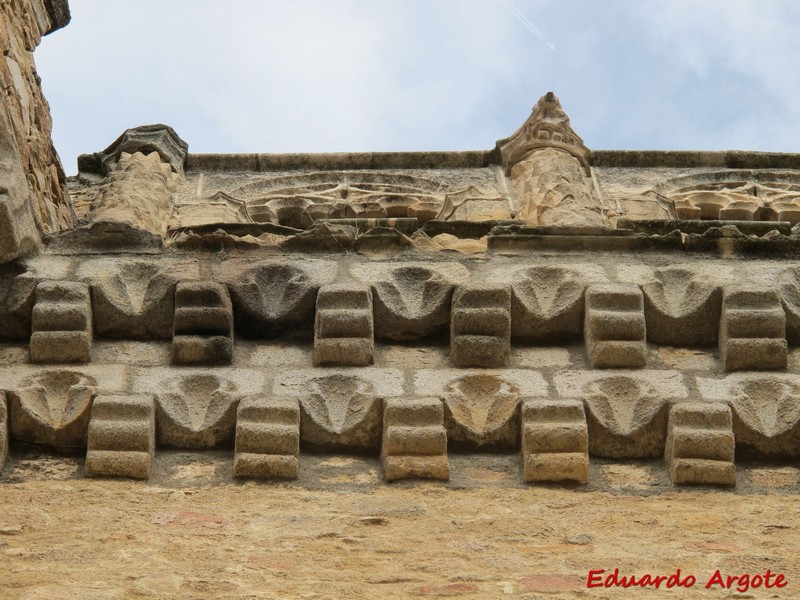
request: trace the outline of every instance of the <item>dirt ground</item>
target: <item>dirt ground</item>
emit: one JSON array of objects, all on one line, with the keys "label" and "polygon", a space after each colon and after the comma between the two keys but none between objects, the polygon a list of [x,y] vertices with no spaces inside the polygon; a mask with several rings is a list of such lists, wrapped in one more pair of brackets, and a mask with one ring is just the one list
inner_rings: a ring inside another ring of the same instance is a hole
[{"label": "dirt ground", "polygon": [[[452,481],[383,484],[377,458],[301,455],[301,479],[291,483],[236,482],[232,478],[230,452],[187,453],[159,451],[150,482],[84,479],[82,458],[12,454],[0,480],[0,597],[32,600],[146,598],[384,598],[429,597],[508,598],[800,598],[800,509],[797,467],[750,464],[739,468],[736,490],[672,488],[660,461],[627,463],[593,460],[589,487],[522,485],[518,455],[451,455]],[[603,579],[617,567],[622,575],[692,575],[698,580],[692,588],[653,589],[587,588],[589,570],[604,569]],[[786,587],[749,589],[744,593],[715,586],[703,588],[718,568],[722,576],[771,572],[784,575]]]}]

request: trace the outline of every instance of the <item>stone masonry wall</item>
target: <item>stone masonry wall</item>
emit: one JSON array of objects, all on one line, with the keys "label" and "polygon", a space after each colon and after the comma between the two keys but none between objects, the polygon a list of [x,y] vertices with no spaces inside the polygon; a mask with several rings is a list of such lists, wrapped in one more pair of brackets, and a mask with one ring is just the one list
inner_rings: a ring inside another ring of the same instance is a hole
[{"label": "stone masonry wall", "polygon": [[51,139],[52,123],[48,104],[44,98],[33,58],[33,52],[43,36],[67,24],[70,17],[66,0],[0,0],[0,45],[3,55],[0,61],[0,84],[2,88],[2,101],[0,105],[0,230],[4,238],[0,245],[0,263],[28,253],[38,246],[41,235],[56,232],[74,226],[74,215],[66,191],[66,178]]}]

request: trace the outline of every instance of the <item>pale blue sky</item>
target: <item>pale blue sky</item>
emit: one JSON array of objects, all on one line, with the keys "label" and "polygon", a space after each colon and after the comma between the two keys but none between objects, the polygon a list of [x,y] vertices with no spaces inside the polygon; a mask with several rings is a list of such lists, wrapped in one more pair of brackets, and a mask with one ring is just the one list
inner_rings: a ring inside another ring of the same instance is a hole
[{"label": "pale blue sky", "polygon": [[74,20],[64,29],[45,38],[34,56],[53,115],[55,144],[70,175],[76,171],[76,155],[103,149],[128,127],[161,121],[174,127],[195,152],[294,152],[488,149],[523,123],[536,100],[551,88],[560,97],[576,131],[591,149],[735,149],[800,152],[800,3],[796,0],[295,0],[69,0]]}]

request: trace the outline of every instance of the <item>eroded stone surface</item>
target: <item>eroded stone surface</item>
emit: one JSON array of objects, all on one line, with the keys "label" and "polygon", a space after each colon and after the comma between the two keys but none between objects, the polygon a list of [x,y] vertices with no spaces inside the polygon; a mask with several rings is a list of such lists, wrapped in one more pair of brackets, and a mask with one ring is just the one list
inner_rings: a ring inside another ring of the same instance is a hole
[{"label": "eroded stone surface", "polygon": [[235,448],[233,472],[236,477],[264,479],[294,479],[298,477],[300,441],[300,407],[296,398],[272,397],[258,395],[245,398],[239,405],[237,414]]},{"label": "eroded stone surface", "polygon": [[730,375],[722,380],[698,378],[698,387],[704,399],[729,404],[733,412],[733,428],[737,444],[760,453],[795,457],[800,455],[800,376],[785,374],[754,374],[742,373]]},{"label": "eroded stone surface", "polygon": [[676,372],[650,370],[646,371],[606,372],[560,372],[554,379],[559,396],[566,398],[583,398],[587,409],[587,418],[589,429],[589,452],[594,456],[619,457],[637,457],[658,456],[662,454],[665,442],[667,409],[671,401],[687,398],[688,391],[684,385],[680,374]]},{"label": "eroded stone surface", "polygon": [[10,417],[9,426],[11,437],[16,440],[36,444],[40,444],[63,450],[75,449],[85,447],[92,402],[97,390],[97,381],[92,377],[76,371],[58,370],[49,370],[24,378],[17,387],[9,392]]},{"label": "eroded stone surface", "polygon": [[93,328],[92,311],[89,287],[83,283],[68,281],[45,281],[38,284],[36,288],[36,298],[31,317],[32,334],[30,341],[30,354],[32,363],[48,363],[89,362],[93,338]]},{"label": "eroded stone surface", "polygon": [[394,340],[412,340],[426,337],[446,329],[450,321],[451,301],[455,285],[466,283],[470,274],[464,266],[456,263],[427,264],[423,263],[405,263],[401,265],[382,264],[366,265],[352,270],[355,277],[367,284],[371,284],[373,295],[376,337]]},{"label": "eroded stone surface", "polygon": [[228,289],[220,284],[208,281],[179,282],[175,289],[175,306],[173,330],[172,359],[175,364],[186,365],[219,364],[230,364],[233,353],[233,309]]},{"label": "eroded stone surface", "polygon": [[236,263],[225,265],[224,276],[230,287],[235,317],[236,332],[248,338],[266,338],[275,337],[283,333],[296,333],[310,330],[313,320],[318,291],[321,287],[330,283],[335,279],[338,269],[334,263],[326,261],[305,262],[266,262],[249,268]]},{"label": "eroded stone surface", "polygon": [[381,450],[381,455],[385,478],[388,482],[403,479],[430,479],[449,480],[449,462],[447,454],[447,434],[444,425],[444,413],[441,399],[429,398],[393,398],[384,400],[383,423],[383,436]]},{"label": "eroded stone surface", "polygon": [[156,435],[155,405],[152,395],[137,395],[113,396],[99,395],[94,400],[88,429],[87,450],[85,470],[87,476],[109,476],[145,479],[149,477],[155,449]]},{"label": "eroded stone surface", "polygon": [[788,346],[786,338],[786,318],[780,296],[776,288],[763,288],[751,285],[732,285],[724,288],[723,293],[719,340],[721,358],[726,371],[747,370],[782,370],[786,368],[788,357]]},{"label": "eroded stone surface", "polygon": [[665,456],[672,482],[676,484],[700,484],[735,485],[736,479],[734,462],[735,440],[732,428],[731,410],[727,405],[719,403],[700,403],[680,402],[670,409]]},{"label": "eroded stone surface", "polygon": [[593,284],[586,289],[585,305],[584,337],[588,356],[593,368],[640,368],[645,366],[647,358],[646,331],[643,296],[639,287],[631,284]]},{"label": "eroded stone surface", "polygon": [[366,366],[372,364],[374,351],[374,321],[372,292],[370,288],[358,285],[338,284],[331,284],[320,289],[317,295],[314,331],[314,365]]},{"label": "eroded stone surface", "polygon": [[571,481],[584,484],[589,480],[588,431],[583,403],[578,400],[561,399],[557,400],[530,398],[523,401],[521,419],[521,437],[523,468],[523,477],[526,482]]},{"label": "eroded stone surface", "polygon": [[710,281],[707,275],[687,268],[678,267],[658,269],[654,272],[654,278],[642,286],[648,340],[654,343],[676,346],[705,346],[714,345],[717,340],[721,307],[721,287]]},{"label": "eroded stone surface", "polygon": [[470,285],[457,288],[453,294],[450,332],[451,354],[451,364],[460,367],[503,367],[508,364],[510,353],[511,321],[511,294],[510,287],[506,285]]}]

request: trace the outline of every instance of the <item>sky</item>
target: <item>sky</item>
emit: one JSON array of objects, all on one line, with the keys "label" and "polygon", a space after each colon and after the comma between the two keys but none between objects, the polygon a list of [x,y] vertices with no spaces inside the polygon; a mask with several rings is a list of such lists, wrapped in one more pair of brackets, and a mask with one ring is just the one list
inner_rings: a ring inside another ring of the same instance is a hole
[{"label": "sky", "polygon": [[53,116],[55,144],[68,174],[75,174],[77,154],[102,150],[127,128],[156,122],[171,125],[196,153],[488,150],[523,124],[538,98],[552,89],[559,97],[573,127],[590,149],[741,150],[800,152],[800,2],[792,0],[271,0],[69,0],[73,20],[67,27],[44,38],[34,57]]}]

